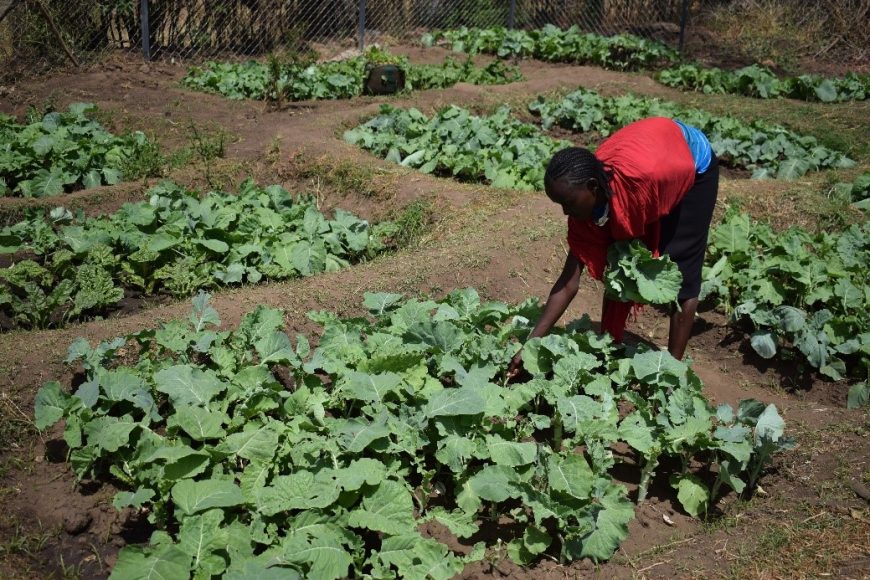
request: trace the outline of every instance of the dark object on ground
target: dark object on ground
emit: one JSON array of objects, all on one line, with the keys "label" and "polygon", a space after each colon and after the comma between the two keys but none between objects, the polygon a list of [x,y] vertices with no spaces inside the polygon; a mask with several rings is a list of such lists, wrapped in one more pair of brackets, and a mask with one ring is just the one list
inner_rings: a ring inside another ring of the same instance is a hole
[{"label": "dark object on ground", "polygon": [[364,93],[368,95],[375,95],[394,94],[402,90],[405,85],[405,71],[396,65],[387,64],[369,67],[367,76],[364,87]]},{"label": "dark object on ground", "polygon": [[867,501],[870,502],[870,490],[864,485],[860,482],[856,480],[850,480],[850,487],[858,496]]}]

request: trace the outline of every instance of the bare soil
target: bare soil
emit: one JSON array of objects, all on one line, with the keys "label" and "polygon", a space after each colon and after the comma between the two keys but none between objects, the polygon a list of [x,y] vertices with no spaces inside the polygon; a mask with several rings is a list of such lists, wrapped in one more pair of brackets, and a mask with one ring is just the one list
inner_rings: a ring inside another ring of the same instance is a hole
[{"label": "bare soil", "polygon": [[[261,304],[283,308],[289,330],[317,335],[317,328],[304,316],[308,310],[327,308],[343,315],[360,314],[363,291],[443,294],[456,287],[475,286],[484,296],[509,302],[545,295],[559,273],[566,252],[564,219],[546,197],[457,183],[398,168],[344,143],[341,132],[386,102],[428,110],[451,103],[484,109],[502,102],[521,103],[537,94],[581,85],[610,93],[633,91],[673,98],[675,93],[644,76],[589,68],[521,62],[527,81],[499,87],[462,86],[398,97],[295,104],[278,111],[261,102],[234,101],[180,89],[181,66],[120,62],[83,74],[58,76],[18,85],[0,104],[0,112],[22,114],[29,105],[95,101],[119,128],[147,128],[168,148],[182,147],[189,122],[216,125],[233,135],[225,158],[216,164],[228,182],[252,174],[259,182],[280,183],[292,191],[316,193],[325,208],[343,207],[374,220],[419,198],[433,201],[439,221],[417,245],[340,272],[294,281],[223,290],[212,298],[226,328],[235,326],[243,314]],[[870,575],[868,504],[852,490],[849,482],[870,483],[870,420],[866,411],[846,411],[844,385],[798,376],[792,364],[767,365],[745,348],[745,338],[726,326],[723,315],[710,311],[700,313],[688,353],[711,401],[732,403],[751,397],[778,405],[798,448],[777,458],[762,481],[763,492],[747,500],[726,495],[705,522],[684,514],[666,482],[656,481],[651,499],[638,509],[628,537],[610,563],[580,561],[565,565],[548,558],[528,569],[518,567],[497,550],[464,571],[464,578],[655,577],[799,577],[825,575],[855,579]],[[147,524],[111,506],[113,486],[97,481],[76,482],[67,464],[58,431],[37,435],[29,423],[36,389],[51,379],[70,385],[76,376],[63,362],[68,345],[79,335],[93,342],[151,327],[189,313],[187,301],[134,304],[106,320],[94,320],[60,329],[0,333],[0,429],[3,461],[0,470],[0,576],[10,578],[60,577],[73,565],[81,578],[106,578],[121,546],[147,540]],[[0,217],[7,222],[31,206],[73,205],[92,213],[111,211],[126,201],[143,199],[149,182],[101,188],[43,200],[0,199]],[[648,308],[630,325],[631,339],[666,343],[667,317]],[[600,288],[585,276],[581,289],[565,319],[600,315]],[[343,162],[365,170],[376,187],[364,196],[338,182],[332,169]],[[206,187],[200,167],[173,170],[169,176],[188,185]],[[725,176],[719,204],[756,187]],[[431,523],[422,530],[460,552],[470,547]],[[487,530],[491,541],[517,532],[508,520]],[[441,60],[444,52],[407,49],[413,60]],[[319,173],[302,170],[316,162],[325,168]],[[790,187],[774,183],[763,186],[775,190]]]}]

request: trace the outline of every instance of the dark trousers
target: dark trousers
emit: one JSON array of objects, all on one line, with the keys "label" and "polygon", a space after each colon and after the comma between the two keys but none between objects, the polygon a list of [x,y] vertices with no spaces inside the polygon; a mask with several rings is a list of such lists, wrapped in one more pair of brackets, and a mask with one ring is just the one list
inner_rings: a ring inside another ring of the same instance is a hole
[{"label": "dark trousers", "polygon": [[680,301],[698,297],[701,289],[702,271],[712,217],[718,193],[719,171],[718,159],[714,154],[709,167],[704,173],[697,175],[694,185],[668,215],[661,219],[661,234],[659,248],[660,254],[667,254],[677,265],[683,277],[683,282],[678,297]]}]

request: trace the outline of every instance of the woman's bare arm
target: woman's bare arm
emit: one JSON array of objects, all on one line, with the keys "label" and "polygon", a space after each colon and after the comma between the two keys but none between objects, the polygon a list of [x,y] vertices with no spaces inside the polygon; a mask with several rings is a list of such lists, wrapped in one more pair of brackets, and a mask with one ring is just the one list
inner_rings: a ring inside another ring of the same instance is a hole
[{"label": "woman's bare arm", "polygon": [[[563,314],[575,296],[579,288],[579,283],[582,265],[570,251],[566,258],[561,275],[553,285],[543,311],[528,338],[542,337],[549,333],[552,328]],[[513,357],[508,370],[508,376],[513,376],[517,374],[522,364],[522,350]]]}]

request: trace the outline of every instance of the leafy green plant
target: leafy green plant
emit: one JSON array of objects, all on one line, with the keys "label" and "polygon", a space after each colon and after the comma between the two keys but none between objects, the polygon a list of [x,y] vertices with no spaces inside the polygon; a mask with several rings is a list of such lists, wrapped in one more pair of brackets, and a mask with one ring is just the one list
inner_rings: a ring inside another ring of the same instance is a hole
[{"label": "leafy green plant", "polygon": [[51,112],[37,120],[21,126],[12,116],[0,115],[0,196],[39,197],[57,195],[77,189],[116,184],[129,177],[138,177],[127,172],[128,165],[144,168],[151,173],[155,166],[136,162],[141,154],[152,158],[155,152],[143,133],[138,131],[121,137],[111,134],[89,116],[96,108],[92,104],[74,103],[67,112]]},{"label": "leafy green plant", "polygon": [[[714,409],[703,396],[701,382],[688,366],[664,352],[621,346],[580,326],[527,342],[525,358],[531,381],[506,387],[501,374],[540,308],[531,300],[517,306],[483,301],[473,289],[456,290],[441,301],[407,299],[395,294],[365,294],[366,318],[341,319],[327,311],[308,314],[324,327],[315,350],[304,335],[287,336],[281,312],[261,306],[244,317],[236,331],[219,330],[219,316],[201,293],[189,318],[92,346],[80,338],[70,348],[67,362],[82,367],[86,380],[71,393],[57,382],[47,383],[35,397],[36,426],[43,431],[62,419],[71,467],[78,476],[112,481],[119,489],[113,505],[142,513],[155,528],[149,544],[124,547],[111,574],[115,580],[140,577],[143,569],[157,570],[165,578],[211,575],[296,578],[389,577],[451,578],[485,553],[481,542],[466,556],[458,556],[441,543],[421,536],[417,525],[434,520],[460,538],[471,538],[489,520],[508,515],[526,531],[509,540],[507,554],[522,565],[550,552],[565,561],[581,558],[608,560],[625,537],[635,509],[623,486],[611,480],[610,469],[638,467],[611,447],[630,445],[644,465],[647,484],[668,455],[682,460],[681,469],[668,473],[684,510],[702,516],[716,502],[720,484],[743,492],[754,484],[773,453],[790,445],[775,407],[744,400],[736,413],[726,404]],[[703,483],[717,469],[714,487]]]},{"label": "leafy green plant", "polygon": [[361,56],[343,60],[322,63],[294,62],[283,63],[273,59],[266,63],[251,61],[244,63],[224,63],[210,62],[201,67],[192,67],[181,83],[192,89],[220,94],[231,99],[287,100],[292,101],[323,99],[348,99],[362,94],[368,65],[388,62],[400,65],[406,71],[406,90],[418,90],[449,87],[460,81],[482,85],[503,84],[523,79],[518,68],[495,62],[483,67],[476,67],[469,58],[462,62],[449,58],[439,65],[418,65],[408,62],[407,57],[395,56],[373,48]]},{"label": "leafy green plant", "polygon": [[496,55],[500,58],[534,58],[547,61],[595,65],[614,70],[634,70],[652,68],[678,60],[678,53],[661,43],[632,35],[623,34],[612,36],[604,36],[582,32],[576,25],[564,30],[552,25],[547,25],[540,29],[528,31],[508,29],[501,27],[485,29],[463,27],[458,29],[428,33],[422,37],[423,46],[445,44],[455,51],[473,54],[483,53]]},{"label": "leafy green plant", "polygon": [[608,247],[608,265],[604,276],[605,294],[608,298],[625,302],[634,302],[638,304],[676,304],[682,281],[682,276],[677,266],[668,256],[654,257],[649,249],[639,239],[628,242],[615,242]]},{"label": "leafy green plant", "polygon": [[757,65],[752,65],[733,71],[727,71],[717,68],[706,68],[696,64],[683,64],[658,72],[655,78],[664,85],[685,90],[702,92],[706,94],[734,94],[765,99],[783,97],[809,101],[832,102],[855,101],[865,100],[870,92],[870,75],[848,73],[842,78],[827,78],[816,75],[808,75],[780,78],[767,68]]},{"label": "leafy green plant", "polygon": [[831,189],[831,195],[837,199],[851,205],[857,209],[865,211],[870,210],[870,172],[861,175],[852,182],[844,182],[836,183]]},{"label": "leafy green plant", "polygon": [[701,298],[713,298],[723,305],[735,323],[748,323],[752,329],[751,346],[763,358],[773,358],[779,351],[795,354],[823,375],[835,381],[851,377],[859,379],[850,392],[849,407],[866,402],[870,375],[870,320],[867,315],[870,304],[870,286],[867,282],[866,265],[870,256],[870,224],[853,225],[841,233],[822,232],[814,236],[796,227],[778,234],[767,224],[752,221],[749,216],[732,209],[721,224],[712,232]]},{"label": "leafy green plant", "polygon": [[123,298],[125,290],[150,295],[189,296],[198,289],[303,276],[337,270],[384,250],[390,223],[373,226],[340,208],[330,220],[318,209],[314,199],[294,196],[277,186],[261,188],[249,180],[242,184],[238,195],[216,192],[203,196],[166,181],[150,190],[149,202],[128,203],[112,215],[90,218],[57,207],[49,216],[38,216],[0,229],[0,253],[33,256],[0,270],[0,308],[19,326],[42,327],[83,316],[103,313]]},{"label": "leafy green plant", "polygon": [[527,190],[542,190],[546,161],[558,150],[571,144],[567,142],[554,140],[542,135],[538,128],[511,118],[509,109],[503,107],[491,116],[478,117],[457,106],[446,107],[429,119],[417,109],[402,109],[383,104],[379,115],[344,134],[345,140],[396,163],[418,169],[423,172],[451,176],[464,181],[489,183],[494,186]]},{"label": "leafy green plant", "polygon": [[709,139],[714,150],[723,162],[732,166],[751,170],[754,178],[796,179],[809,171],[836,167],[843,168],[854,166],[855,162],[842,153],[822,146],[815,137],[797,134],[784,127],[762,121],[745,122],[731,115],[714,115],[701,109],[685,107],[669,101],[629,94],[616,97],[605,97],[593,91],[581,88],[563,97],[539,97],[529,105],[529,110],[540,117],[543,128],[548,129],[557,125],[576,132],[595,131],[605,136],[632,122],[654,116],[676,118],[703,131]]}]

